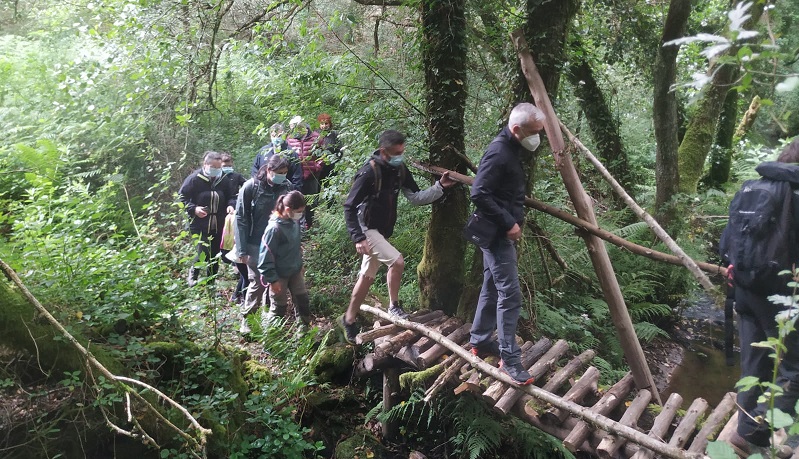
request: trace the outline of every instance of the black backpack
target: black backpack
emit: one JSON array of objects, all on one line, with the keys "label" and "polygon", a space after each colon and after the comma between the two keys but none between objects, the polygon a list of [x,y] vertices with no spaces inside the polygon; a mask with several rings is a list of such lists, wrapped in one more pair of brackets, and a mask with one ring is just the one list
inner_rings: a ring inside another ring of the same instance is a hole
[{"label": "black backpack", "polygon": [[789,182],[763,179],[747,180],[731,201],[729,212],[729,221],[722,234],[719,245],[719,252],[724,263],[733,265],[733,280],[735,285],[762,294],[769,294],[785,292],[789,277],[777,275],[781,271],[790,269],[793,259],[795,235],[792,223],[791,187]]}]

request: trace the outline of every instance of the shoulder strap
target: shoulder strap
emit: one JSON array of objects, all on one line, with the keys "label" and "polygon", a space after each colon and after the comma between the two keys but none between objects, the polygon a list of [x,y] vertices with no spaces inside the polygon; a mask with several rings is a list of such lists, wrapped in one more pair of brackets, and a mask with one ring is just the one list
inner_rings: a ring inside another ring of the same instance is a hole
[{"label": "shoulder strap", "polygon": [[378,196],[382,188],[382,172],[380,167],[376,163],[375,159],[370,159],[368,162],[371,167],[375,177],[374,196]]}]

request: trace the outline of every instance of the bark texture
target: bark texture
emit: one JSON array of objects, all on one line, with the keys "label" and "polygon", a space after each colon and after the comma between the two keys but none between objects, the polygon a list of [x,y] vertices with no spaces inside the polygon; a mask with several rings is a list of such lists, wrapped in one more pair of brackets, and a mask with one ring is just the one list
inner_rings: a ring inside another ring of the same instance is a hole
[{"label": "bark texture", "polygon": [[710,168],[705,185],[712,188],[719,188],[729,180],[733,149],[733,138],[736,130],[738,111],[738,91],[732,88],[727,94],[724,104],[716,135],[715,145],[712,148],[710,154]]},{"label": "bark texture", "polygon": [[680,179],[678,167],[679,129],[678,106],[676,95],[669,90],[676,80],[676,59],[680,47],[674,46],[663,47],[663,43],[683,36],[691,8],[691,0],[671,0],[668,13],[654,66],[653,117],[656,142],[656,200],[655,204],[656,218],[667,227],[674,216],[668,205],[673,196],[677,193]]},{"label": "bark texture", "polygon": [[[716,130],[722,109],[729,90],[738,74],[737,68],[730,64],[712,67],[713,76],[711,84],[706,87],[694,115],[690,121],[678,151],[678,162],[680,182],[679,191],[686,193],[696,193],[699,180],[703,173],[705,161],[710,151],[716,134]],[[757,22],[762,14],[764,6],[755,4],[750,10],[751,17],[745,23],[743,27],[748,30]],[[739,47],[733,46],[725,54],[732,55],[738,51]]]},{"label": "bark texture", "polygon": [[[628,156],[624,147],[619,127],[619,121],[613,114],[606,98],[598,84],[591,66],[583,49],[579,39],[574,39],[573,44],[576,52],[572,54],[573,64],[568,75],[578,98],[582,101],[581,105],[596,143],[596,150],[612,176],[616,179],[631,197],[635,198],[634,188],[636,182],[629,166]],[[614,193],[612,197],[617,208],[623,208],[624,202]]]},{"label": "bark texture", "polygon": [[[425,75],[428,133],[430,149],[429,161],[465,173],[468,167],[460,159],[465,149],[464,138],[464,115],[466,96],[466,24],[464,0],[423,0],[422,5],[422,27],[424,36],[423,57]],[[421,308],[440,309],[455,315],[463,286],[465,242],[461,237],[452,237],[459,234],[466,221],[469,201],[462,187],[452,187],[443,198],[432,204],[432,214],[425,240],[423,259],[417,268],[420,288],[420,304]]]}]

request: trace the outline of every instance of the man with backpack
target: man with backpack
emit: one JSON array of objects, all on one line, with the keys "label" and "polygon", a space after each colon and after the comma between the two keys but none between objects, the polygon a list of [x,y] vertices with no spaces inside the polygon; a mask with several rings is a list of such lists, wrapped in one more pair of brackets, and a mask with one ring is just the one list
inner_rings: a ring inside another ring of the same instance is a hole
[{"label": "man with backpack", "polygon": [[[756,377],[762,383],[773,382],[773,350],[755,344],[779,336],[776,315],[787,307],[769,300],[770,295],[791,295],[791,290],[787,285],[791,278],[778,273],[799,264],[799,163],[799,137],[782,151],[776,162],[763,162],[755,169],[763,178],[745,182],[730,204],[729,221],[721,237],[719,248],[723,263],[729,265],[734,291],[735,309],[738,313],[742,377]],[[763,386],[738,391],[737,400],[740,409],[737,430],[730,438],[730,442],[739,454],[746,456],[757,453],[768,457],[771,433],[768,423],[769,401],[757,401],[763,394]],[[785,350],[781,353],[776,382],[785,391],[775,399],[775,407],[793,416],[799,395],[799,335],[792,331],[785,339]],[[777,451],[780,457],[789,451]]]},{"label": "man with backpack", "polygon": [[350,236],[355,245],[357,253],[363,256],[359,277],[353,290],[347,311],[337,321],[344,332],[345,340],[352,345],[360,329],[356,323],[359,308],[375,279],[376,274],[381,264],[388,266],[387,280],[390,304],[387,312],[405,319],[409,316],[402,308],[398,298],[402,273],[405,265],[402,255],[386,240],[392,235],[397,216],[397,202],[400,191],[414,205],[430,204],[444,195],[444,188],[449,188],[455,183],[446,172],[432,187],[421,190],[404,164],[405,136],[396,130],[385,130],[379,137],[379,147],[357,173],[351,190],[344,205],[345,219]]}]

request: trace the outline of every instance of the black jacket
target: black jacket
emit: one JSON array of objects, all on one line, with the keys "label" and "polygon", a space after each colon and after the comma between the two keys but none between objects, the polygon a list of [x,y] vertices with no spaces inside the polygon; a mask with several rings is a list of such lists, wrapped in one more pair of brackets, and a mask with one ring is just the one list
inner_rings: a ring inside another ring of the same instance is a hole
[{"label": "black jacket", "polygon": [[[287,179],[291,182],[291,190],[301,191],[303,184],[303,174],[301,161],[297,153],[289,147],[288,143],[284,140],[279,150],[279,154],[283,154],[288,161],[289,167],[287,175]],[[255,177],[262,166],[266,164],[269,158],[275,154],[275,148],[271,143],[262,147],[256,155],[251,171],[251,176]]]},{"label": "black jacket", "polygon": [[[179,196],[190,219],[190,230],[195,231],[201,231],[210,234],[221,234],[223,228],[228,206],[235,207],[236,203],[237,190],[232,187],[232,182],[223,176],[216,178],[211,178],[202,173],[202,169],[198,169],[188,176],[184,181],[179,191]],[[203,218],[196,217],[195,210],[197,206],[205,207],[208,215]]]},{"label": "black jacket", "polygon": [[381,184],[379,192],[376,196],[376,175],[369,161],[361,167],[354,179],[353,185],[344,204],[344,210],[347,227],[352,241],[356,243],[366,238],[363,232],[367,229],[377,229],[386,239],[392,235],[397,216],[397,202],[399,193],[402,187],[412,193],[420,192],[418,186],[404,164],[397,167],[390,166],[381,158],[378,150],[374,152],[370,159],[375,161],[376,167],[380,168]]},{"label": "black jacket", "polygon": [[524,204],[526,179],[521,159],[524,149],[506,126],[489,145],[480,162],[477,173],[472,186],[470,198],[475,205],[478,214],[496,224],[504,234],[516,224],[522,225],[524,217]]}]

